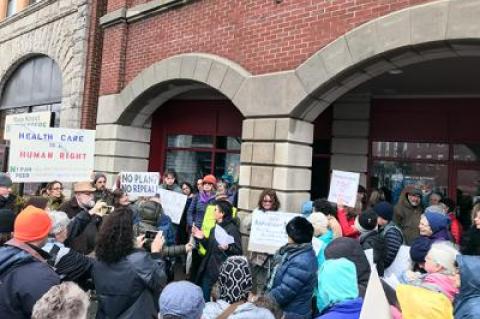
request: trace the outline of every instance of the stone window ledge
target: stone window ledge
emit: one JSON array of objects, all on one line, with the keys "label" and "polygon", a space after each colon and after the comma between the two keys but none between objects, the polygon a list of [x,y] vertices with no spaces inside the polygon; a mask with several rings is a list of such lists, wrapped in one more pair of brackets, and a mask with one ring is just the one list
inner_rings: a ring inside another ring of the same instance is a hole
[{"label": "stone window ledge", "polygon": [[175,7],[181,6],[196,0],[154,0],[148,2],[144,4],[137,5],[131,8],[122,8],[109,13],[100,18],[100,24],[103,28],[110,26],[120,23],[129,23],[146,18],[146,17],[157,14]]},{"label": "stone window ledge", "polygon": [[42,9],[42,8],[46,7],[51,4],[58,1],[59,0],[43,0],[29,5],[24,9],[20,11],[9,17],[7,17],[2,21],[0,23],[0,28],[15,22],[22,19],[31,14]]}]

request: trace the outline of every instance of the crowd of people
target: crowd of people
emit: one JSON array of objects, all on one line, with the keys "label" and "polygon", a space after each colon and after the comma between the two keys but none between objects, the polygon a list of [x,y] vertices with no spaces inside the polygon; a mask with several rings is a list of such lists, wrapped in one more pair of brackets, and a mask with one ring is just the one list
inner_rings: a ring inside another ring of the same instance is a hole
[{"label": "crowd of people", "polygon": [[[7,174],[0,174],[0,318],[109,318],[220,319],[275,319],[352,319],[360,317],[373,272],[378,274],[388,305],[390,318],[448,318],[463,319],[480,317],[480,203],[474,203],[470,229],[463,229],[457,218],[455,201],[437,194],[430,195],[426,202],[421,189],[407,185],[394,206],[382,190],[372,190],[368,197],[365,188],[359,186],[355,207],[349,207],[340,199],[336,204],[322,198],[307,202],[285,226],[288,241],[273,254],[248,250],[242,237],[240,222],[236,207],[237,189],[231,177],[207,175],[193,183],[179,182],[174,169],[163,173],[161,188],[186,195],[187,200],[180,223],[174,225],[158,196],[132,199],[115,181],[113,190],[108,189],[106,175],[97,172],[90,180],[73,183],[73,195],[68,200],[63,194],[63,183],[53,180],[35,196],[23,198],[12,193],[12,181]],[[267,189],[261,192],[255,211],[264,214],[283,211],[275,190]],[[228,244],[218,240],[221,232],[231,239]],[[251,222],[247,216],[241,221],[249,232]]]}]

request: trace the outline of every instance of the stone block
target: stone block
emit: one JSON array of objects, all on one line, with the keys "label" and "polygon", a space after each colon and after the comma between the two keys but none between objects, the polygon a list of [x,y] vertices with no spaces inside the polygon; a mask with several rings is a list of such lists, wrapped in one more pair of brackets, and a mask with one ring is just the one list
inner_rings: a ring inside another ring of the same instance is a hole
[{"label": "stone block", "polygon": [[405,53],[397,54],[389,59],[392,63],[398,67],[401,67],[417,63],[424,62],[425,60],[423,56],[413,51],[406,51]]},{"label": "stone block", "polygon": [[163,60],[159,62],[154,64],[153,66],[154,70],[155,80],[156,83],[161,83],[165,81],[168,77],[167,63],[166,60]]},{"label": "stone block", "polygon": [[425,6],[418,6],[411,10],[411,30],[412,44],[423,43],[433,41],[439,41],[445,39],[447,23],[449,1],[437,1],[437,2],[429,4]]},{"label": "stone block", "polygon": [[287,192],[277,191],[277,195],[282,205],[282,211],[296,213],[301,213],[301,208],[304,202],[310,200],[310,192]]},{"label": "stone block", "polygon": [[177,56],[167,59],[167,75],[168,79],[176,79],[180,78],[180,72],[182,61],[182,57],[180,56]]},{"label": "stone block", "polygon": [[148,158],[150,149],[149,144],[145,143],[133,142],[118,141],[102,140],[97,140],[95,143],[95,154],[99,155],[116,156],[123,156],[144,158]]},{"label": "stone block", "polygon": [[333,105],[334,109],[333,110],[333,119],[352,120],[368,120],[370,117],[370,103],[366,102],[338,102]]},{"label": "stone block", "polygon": [[368,157],[360,155],[337,155],[333,154],[331,157],[331,169],[333,169],[354,172],[367,172],[368,164]]},{"label": "stone block", "polygon": [[155,69],[153,65],[152,65],[148,67],[143,71],[142,70],[142,74],[144,89],[144,91],[147,90],[153,86],[157,84],[158,84],[157,79],[155,73]]},{"label": "stone block", "polygon": [[311,123],[304,121],[288,118],[276,119],[275,138],[277,140],[283,140],[292,141],[311,144],[313,141],[313,135],[314,127]]},{"label": "stone block", "polygon": [[367,155],[369,150],[368,139],[354,138],[332,138],[332,154],[348,154],[363,155]]},{"label": "stone block", "polygon": [[251,229],[252,213],[248,211],[240,210],[237,213],[237,215],[240,220],[240,231],[243,235],[247,235],[249,234]]},{"label": "stone block", "polygon": [[447,32],[446,39],[463,39],[480,38],[480,2],[477,0],[464,0],[460,1],[449,1],[449,10]]},{"label": "stone block", "polygon": [[125,158],[109,156],[95,156],[94,165],[96,171],[107,171],[111,172],[130,171],[144,172],[148,170],[148,159],[130,158]]},{"label": "stone block", "polygon": [[326,82],[329,76],[322,56],[320,53],[316,53],[296,69],[296,74],[302,83],[304,87],[306,92],[311,93],[318,89],[322,84]]},{"label": "stone block", "polygon": [[302,167],[310,167],[312,162],[312,148],[311,146],[296,144],[286,142],[284,143],[275,143],[275,158],[274,163],[277,165],[297,166]]},{"label": "stone block", "polygon": [[309,97],[303,102],[308,105],[305,111],[303,111],[299,117],[305,120],[306,121],[313,121],[326,109],[330,106],[330,102],[315,98]]},{"label": "stone block", "polygon": [[137,127],[126,126],[110,124],[102,125],[97,125],[96,130],[96,140],[117,140],[132,141],[150,143],[150,129],[139,128]]},{"label": "stone block", "polygon": [[275,152],[275,145],[274,143],[262,142],[255,142],[253,144],[252,159],[252,163],[268,164],[272,164],[274,162]]},{"label": "stone block", "polygon": [[411,41],[410,32],[410,10],[403,10],[382,17],[376,20],[376,52],[379,53],[387,51],[405,46],[410,45]]},{"label": "stone block", "polygon": [[368,73],[362,72],[358,72],[354,73],[341,81],[342,85],[351,89],[353,89],[372,78]]},{"label": "stone block", "polygon": [[376,26],[374,22],[368,22],[357,28],[352,31],[348,32],[345,36],[350,52],[352,59],[353,63],[357,62],[362,61],[376,54],[377,43]]},{"label": "stone block", "polygon": [[[124,105],[119,101],[122,97],[117,94],[112,94],[110,95],[104,95],[99,97],[97,111],[97,124],[113,123],[117,122],[123,111],[122,105]],[[62,114],[63,117],[63,111]]]},{"label": "stone block", "polygon": [[243,163],[251,163],[252,161],[253,147],[253,143],[249,142],[243,142],[241,145],[240,161]]},{"label": "stone block", "polygon": [[206,82],[209,74],[212,63],[212,60],[205,58],[199,57],[201,58],[198,58],[193,78],[201,82]]},{"label": "stone block", "polygon": [[245,140],[250,140],[254,138],[254,133],[255,119],[244,119],[242,123],[242,139]]},{"label": "stone block", "polygon": [[242,186],[249,186],[251,183],[251,166],[244,165],[240,165],[239,172],[239,185]]},{"label": "stone block", "polygon": [[238,209],[245,210],[250,210],[250,211],[256,208],[257,207],[258,199],[262,191],[263,190],[258,190],[247,188],[242,187],[239,191],[238,208]]},{"label": "stone block", "polygon": [[233,100],[233,99],[235,95],[238,91],[241,85],[246,78],[241,74],[235,70],[229,67],[222,82],[219,89],[222,93],[230,99]]},{"label": "stone block", "polygon": [[345,120],[334,120],[332,128],[332,135],[338,137],[368,137],[369,133],[369,121],[355,120],[343,121]]},{"label": "stone block", "polygon": [[254,124],[254,131],[253,138],[256,140],[275,140],[276,122],[274,118],[269,118],[267,119],[255,119]]},{"label": "stone block", "polygon": [[250,186],[254,187],[267,188],[272,188],[273,172],[273,167],[267,166],[251,166],[251,181]]},{"label": "stone block", "polygon": [[195,56],[186,55],[182,57],[181,69],[180,72],[180,77],[189,79],[193,78],[198,58]]},{"label": "stone block", "polygon": [[352,65],[352,58],[349,51],[345,37],[341,36],[334,41],[328,45],[321,51],[326,70],[330,77],[334,77],[344,70]]},{"label": "stone block", "polygon": [[211,66],[209,74],[207,79],[207,83],[211,86],[218,89],[221,85],[227,72],[228,67],[224,64],[213,62]]},{"label": "stone block", "polygon": [[311,184],[311,169],[304,169],[281,167],[275,167],[273,174],[273,188],[278,190],[291,191],[293,190],[298,191],[306,191],[310,190]]},{"label": "stone block", "polygon": [[[122,112],[129,105],[134,101],[134,99],[138,97],[134,92],[131,85],[127,85],[120,93],[118,99],[118,104],[122,110]],[[99,106],[100,104],[100,99],[99,101]],[[98,98],[101,99],[101,98],[102,97]]]}]

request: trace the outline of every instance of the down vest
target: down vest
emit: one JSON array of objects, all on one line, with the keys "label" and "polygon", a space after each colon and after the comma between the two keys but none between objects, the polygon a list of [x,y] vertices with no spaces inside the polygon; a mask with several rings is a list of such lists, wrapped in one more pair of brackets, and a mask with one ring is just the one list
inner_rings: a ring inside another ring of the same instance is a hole
[{"label": "down vest", "polygon": [[285,314],[285,318],[306,319],[312,317],[311,307],[314,288],[317,286],[317,271],[318,267],[315,253],[310,243],[306,244],[288,244],[280,248],[274,257],[275,263],[273,274],[272,283],[268,285],[267,293],[281,308]]}]

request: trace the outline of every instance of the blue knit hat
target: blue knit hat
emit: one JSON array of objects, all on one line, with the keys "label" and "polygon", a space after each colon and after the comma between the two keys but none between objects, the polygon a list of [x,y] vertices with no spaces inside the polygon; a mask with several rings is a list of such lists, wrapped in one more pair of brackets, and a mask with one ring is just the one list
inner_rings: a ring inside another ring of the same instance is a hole
[{"label": "blue knit hat", "polygon": [[159,299],[160,314],[163,316],[168,315],[174,315],[183,319],[200,319],[202,315],[205,304],[202,291],[199,287],[187,281],[179,281],[177,282],[173,282],[166,286]]},{"label": "blue knit hat", "polygon": [[427,211],[424,214],[431,228],[433,233],[437,233],[437,232],[447,228],[449,224],[450,220],[447,216],[440,213]]},{"label": "blue knit hat", "polygon": [[381,201],[374,206],[373,209],[379,217],[381,217],[386,220],[390,222],[393,218],[394,210],[393,211],[393,206],[389,203],[385,201]]},{"label": "blue knit hat", "polygon": [[425,258],[431,248],[432,242],[429,238],[424,236],[421,236],[416,239],[413,242],[410,248],[410,256],[412,261],[419,263],[425,262]]}]

